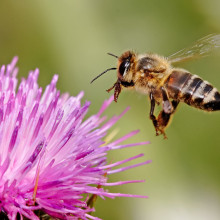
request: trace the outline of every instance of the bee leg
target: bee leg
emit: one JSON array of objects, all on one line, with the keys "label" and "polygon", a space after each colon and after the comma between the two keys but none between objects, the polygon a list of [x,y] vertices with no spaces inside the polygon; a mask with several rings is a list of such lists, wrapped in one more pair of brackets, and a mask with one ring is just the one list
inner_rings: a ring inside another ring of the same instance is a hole
[{"label": "bee leg", "polygon": [[150,118],[152,121],[156,131],[156,136],[160,135],[161,133],[164,137],[165,140],[167,137],[164,130],[165,130],[166,126],[167,127],[171,117],[174,113],[179,103],[179,101],[174,100],[171,102],[169,101],[167,96],[166,95],[167,99],[164,100],[167,101],[171,104],[170,105],[172,106],[167,109],[172,109],[172,111],[168,113],[166,108],[162,110],[159,114],[157,118],[156,118],[154,114],[155,104],[155,100],[152,93],[150,93],[151,108],[150,109]]},{"label": "bee leg", "polygon": [[105,91],[109,92],[113,89],[115,89],[114,92],[114,101],[117,102],[119,94],[120,94],[121,90],[121,85],[120,81],[118,81],[109,89]]},{"label": "bee leg", "polygon": [[169,113],[168,114],[173,112],[173,106],[168,97],[168,95],[166,89],[163,87],[161,87],[162,96],[163,102],[162,100],[163,109],[165,113]]},{"label": "bee leg", "polygon": [[151,92],[149,97],[150,97],[151,104],[150,113],[150,118],[152,121],[156,131],[156,136],[160,135],[159,134],[158,126],[158,122],[154,114],[155,104],[155,100],[152,94]]},{"label": "bee leg", "polygon": [[157,118],[157,122],[158,126],[157,128],[160,133],[163,134],[165,140],[166,138],[167,140],[167,137],[164,131],[166,127],[167,127],[171,117],[174,113],[179,103],[179,101],[174,100],[171,102],[173,111],[171,113],[167,113],[163,110],[160,112]]},{"label": "bee leg", "polygon": [[157,128],[161,135],[162,134],[164,137],[164,139],[167,139],[167,137],[165,133],[165,131],[164,131],[168,124],[170,119],[171,114],[169,113],[165,113],[163,109],[159,114],[157,118],[158,124],[158,128]]}]

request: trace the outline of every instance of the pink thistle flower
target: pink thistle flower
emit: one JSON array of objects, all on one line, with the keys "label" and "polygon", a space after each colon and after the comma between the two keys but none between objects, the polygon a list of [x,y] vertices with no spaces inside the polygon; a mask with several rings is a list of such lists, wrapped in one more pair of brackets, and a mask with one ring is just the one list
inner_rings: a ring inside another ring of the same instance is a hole
[{"label": "pink thistle flower", "polygon": [[55,218],[64,219],[98,219],[88,214],[94,211],[94,207],[90,207],[89,200],[89,195],[94,195],[102,198],[107,197],[133,197],[146,198],[146,196],[135,195],[116,193],[112,193],[104,189],[103,186],[111,186],[132,183],[143,182],[143,180],[122,181],[110,183],[108,181],[108,175],[126,170],[149,163],[149,161],[119,168],[117,166],[143,156],[143,153],[130,158],[109,164],[107,164],[107,153],[112,150],[146,144],[149,142],[122,145],[121,142],[136,134],[139,131],[134,131],[117,140],[110,143],[106,143],[102,140],[106,135],[107,131],[123,116],[127,109],[120,116],[115,116],[106,122],[106,117],[101,116],[104,110],[109,106],[113,99],[113,96],[105,102],[98,113],[83,121],[89,107],[90,102],[86,102],[82,107],[80,101],[84,93],[82,91],[77,97],[71,97],[67,94],[60,95],[60,92],[56,89],[57,75],[54,76],[51,82],[46,88],[44,92],[38,87],[37,80],[40,70],[31,71],[27,79],[22,79],[16,92],[17,82],[18,81],[16,77],[18,70],[16,66],[17,58],[16,56],[6,68],[4,65],[0,68],[0,201],[1,213],[8,216],[9,219],[15,219],[19,216],[23,220],[23,216],[30,219],[40,219],[35,213],[36,210],[40,210]]}]

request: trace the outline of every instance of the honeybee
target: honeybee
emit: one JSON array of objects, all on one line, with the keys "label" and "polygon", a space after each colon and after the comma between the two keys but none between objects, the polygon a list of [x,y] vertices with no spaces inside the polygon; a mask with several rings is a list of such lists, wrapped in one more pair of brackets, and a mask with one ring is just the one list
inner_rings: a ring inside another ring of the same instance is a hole
[{"label": "honeybee", "polygon": [[[123,88],[130,88],[149,96],[150,102],[150,112],[149,116],[152,121],[156,131],[156,135],[162,135],[167,138],[165,131],[172,116],[175,112],[179,102],[183,102],[193,107],[206,111],[215,111],[220,110],[220,92],[206,81],[202,80],[199,76],[192,74],[186,70],[179,68],[172,67],[172,63],[181,62],[193,58],[202,57],[207,55],[212,51],[220,46],[220,34],[211,34],[197,41],[191,46],[180,51],[168,57],[164,57],[156,54],[146,53],[148,54],[138,54],[132,51],[126,51],[119,57],[113,54],[109,53],[108,54],[117,58],[118,60],[117,68],[110,68],[106,70],[93,79],[91,83],[102,75],[111,70],[117,70],[117,82],[106,92],[110,92],[114,88],[114,101],[117,102],[120,93]],[[154,114],[155,104],[163,106],[157,118]]]}]

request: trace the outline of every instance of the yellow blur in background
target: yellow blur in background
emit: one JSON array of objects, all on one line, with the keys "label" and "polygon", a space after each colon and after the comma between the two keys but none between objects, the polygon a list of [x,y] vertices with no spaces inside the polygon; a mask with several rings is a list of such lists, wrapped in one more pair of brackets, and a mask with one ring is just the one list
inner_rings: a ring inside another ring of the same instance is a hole
[{"label": "yellow blur in background", "polygon": [[[63,92],[68,92],[72,95],[77,95],[81,90],[85,91],[84,101],[88,99],[92,103],[88,116],[96,113],[104,100],[111,96],[104,91],[111,87],[116,80],[116,72],[112,71],[106,74],[91,85],[90,80],[106,69],[116,66],[116,59],[105,54],[108,52],[119,55],[126,50],[131,49],[139,53],[152,52],[167,56],[191,44],[196,40],[209,34],[220,32],[220,0],[177,0],[149,0],[123,1],[113,0],[109,1],[93,0],[72,0],[60,1],[56,0],[38,1],[21,0],[17,1],[8,0],[0,3],[0,64],[8,64],[14,55],[19,55],[19,78],[27,76],[28,71],[37,67],[40,69],[39,84],[43,87],[48,84],[55,73],[59,74],[58,88]],[[134,184],[109,189],[116,192],[148,195],[149,199],[124,198],[108,199],[104,200],[98,199],[94,215],[107,220],[115,219],[166,220],[220,220],[220,214],[220,112],[208,113],[194,109],[184,104],[180,104],[171,124],[167,131],[168,140],[163,140],[162,136],[156,137],[152,123],[148,117],[150,107],[148,97],[130,91],[121,93],[117,104],[113,103],[106,112],[109,117],[115,114],[120,114],[128,105],[132,108],[116,125],[120,130],[116,138],[124,135],[132,130],[141,129],[140,133],[126,142],[152,141],[150,145],[116,151],[110,154],[109,161],[121,160],[142,152],[145,153],[145,159],[153,159],[151,164],[111,176],[110,181],[118,180],[146,179],[146,183]],[[208,57],[182,64],[180,66],[201,77],[220,89],[219,56],[212,55]]]}]

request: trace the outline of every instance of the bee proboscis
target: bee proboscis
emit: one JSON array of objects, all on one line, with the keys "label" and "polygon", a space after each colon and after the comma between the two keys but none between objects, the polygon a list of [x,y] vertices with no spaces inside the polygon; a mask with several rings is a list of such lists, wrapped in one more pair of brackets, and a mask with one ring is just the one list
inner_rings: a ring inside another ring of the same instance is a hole
[{"label": "bee proboscis", "polygon": [[[106,91],[110,92],[114,88],[114,101],[117,102],[119,94],[123,88],[130,88],[147,95],[149,95],[151,107],[149,116],[152,121],[156,131],[156,135],[162,134],[166,139],[165,128],[167,127],[171,117],[174,113],[180,101],[196,108],[207,111],[216,111],[220,110],[220,92],[209,83],[203,80],[198,76],[192,74],[186,70],[179,68],[172,67],[172,63],[181,62],[193,58],[202,57],[207,55],[215,49],[220,47],[220,34],[211,34],[197,41],[191,46],[180,51],[166,58],[158,55],[149,53],[143,54],[138,54],[132,51],[126,51],[119,57],[113,54],[109,53],[108,54],[117,58],[118,62],[117,68],[110,68],[100,74],[91,81],[91,83],[99,77],[109,71],[117,69],[117,81],[111,88]],[[162,105],[162,109],[157,118],[154,114],[155,104]]]}]

